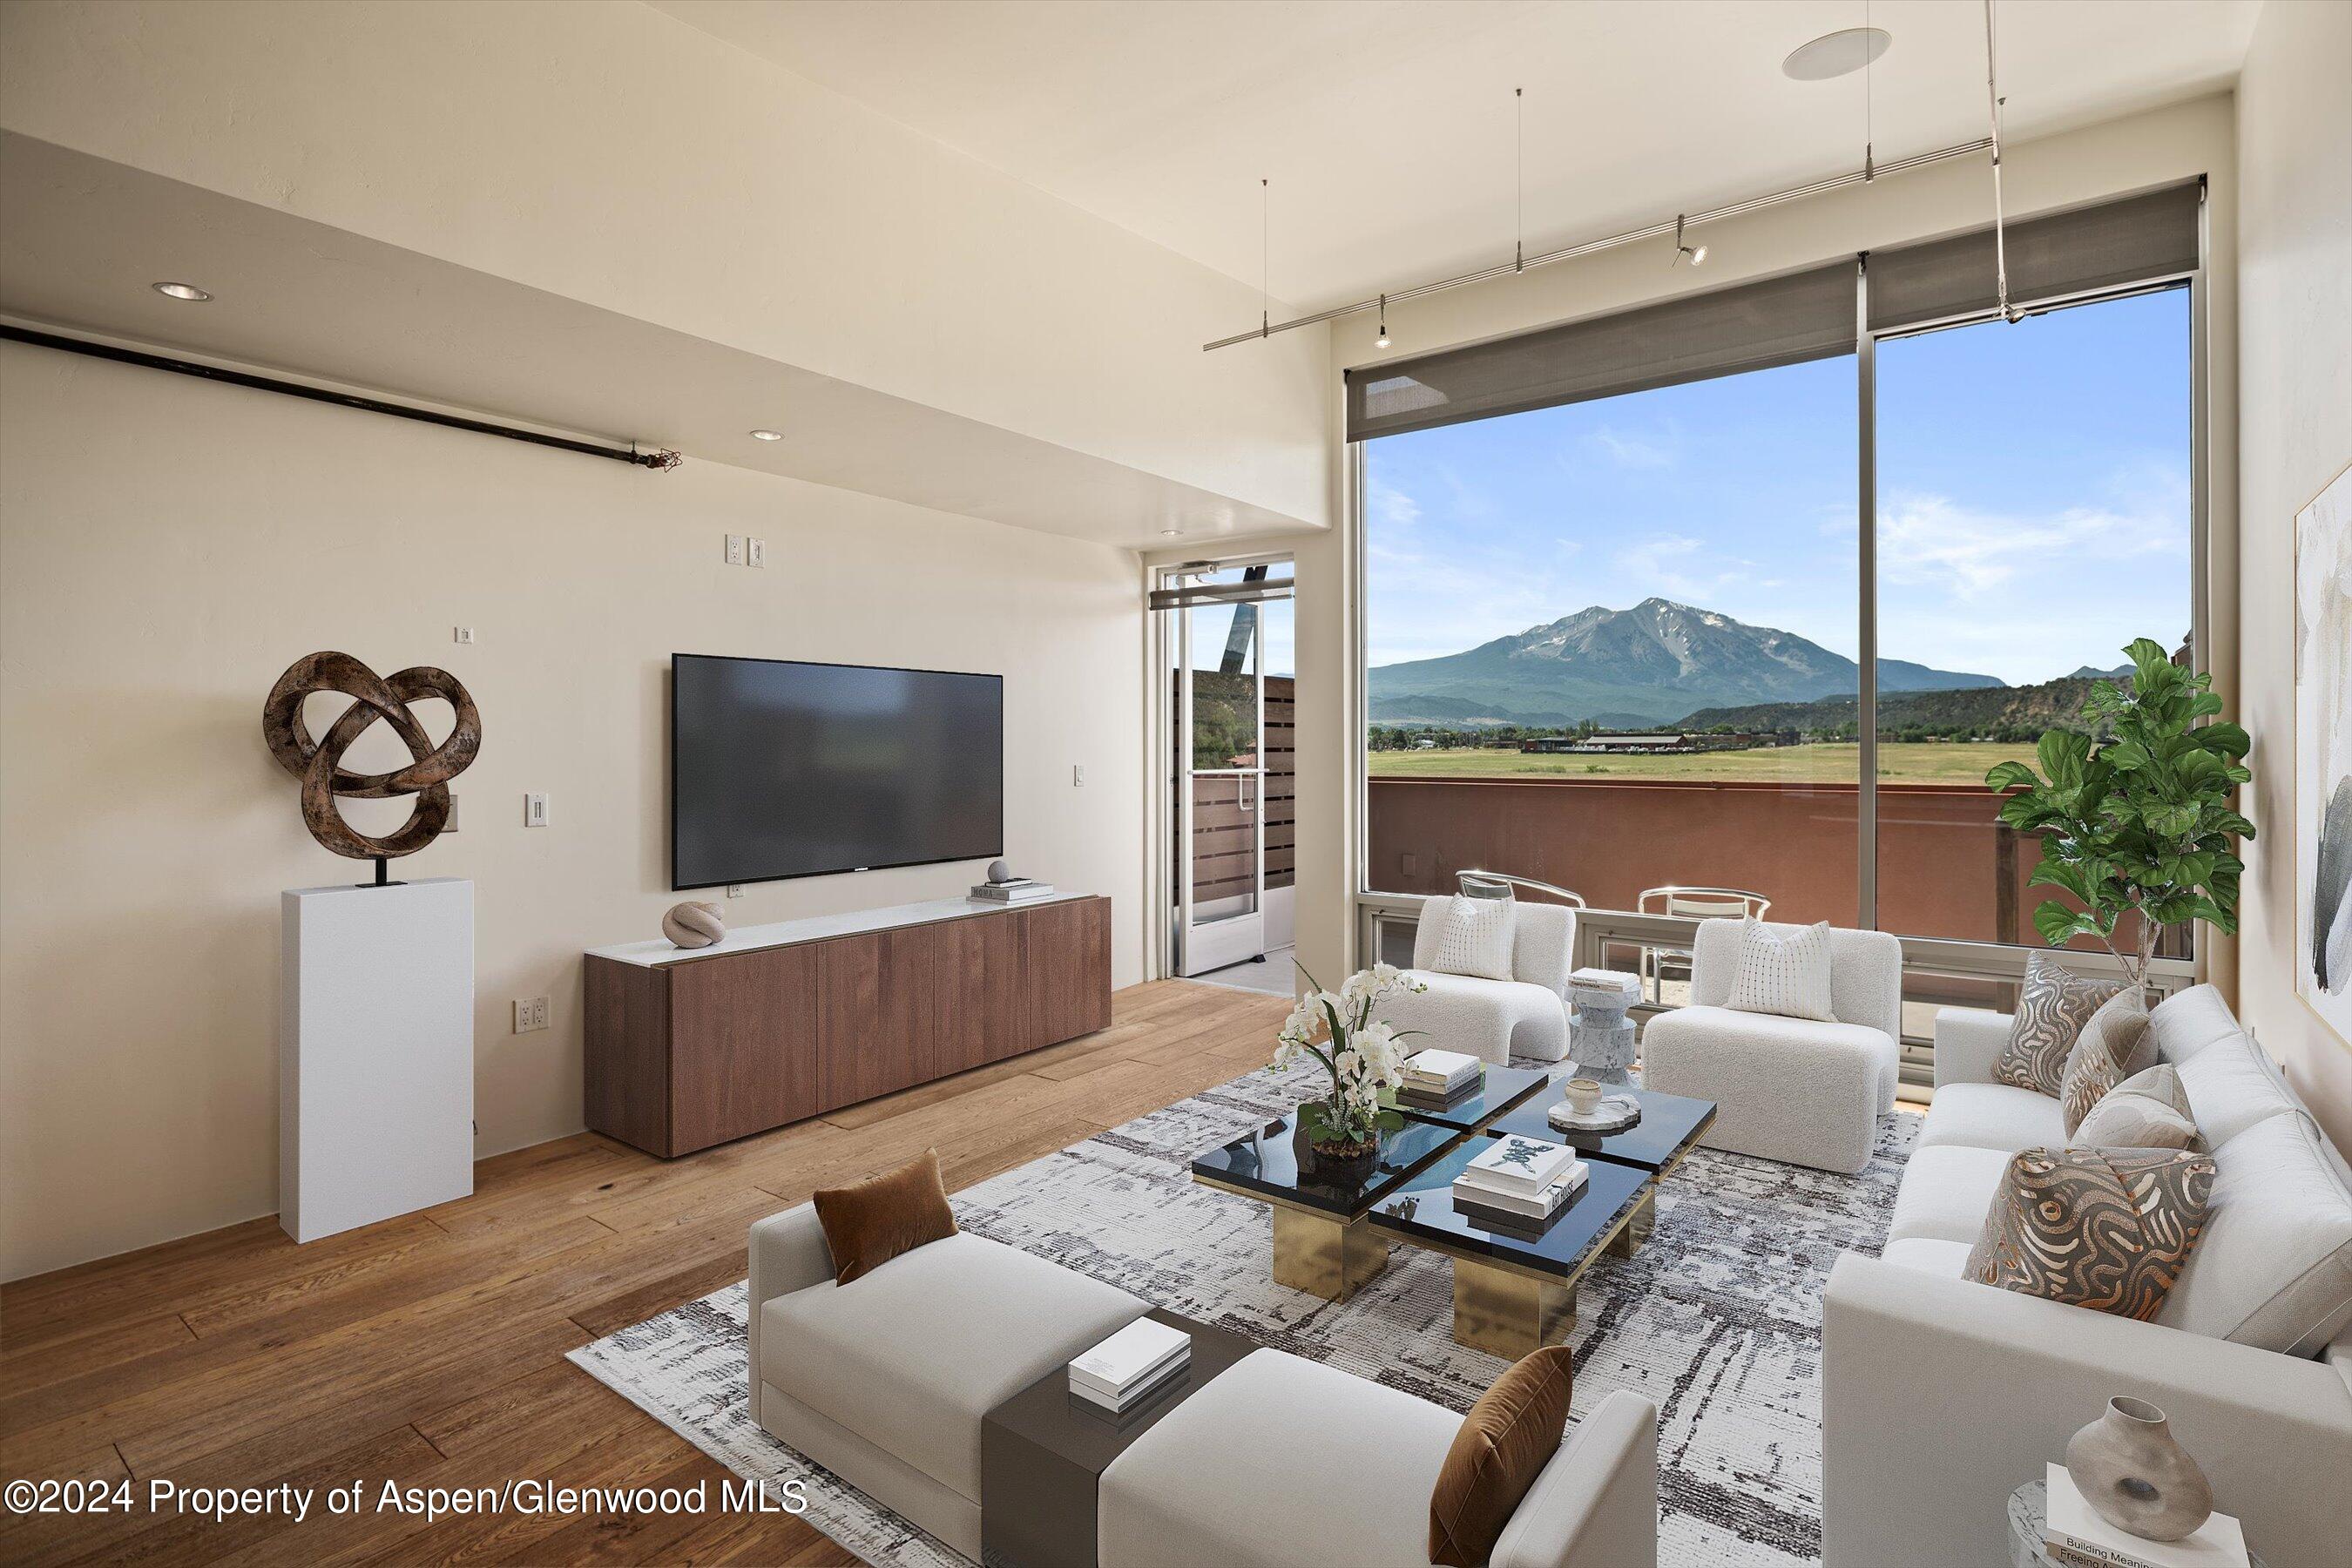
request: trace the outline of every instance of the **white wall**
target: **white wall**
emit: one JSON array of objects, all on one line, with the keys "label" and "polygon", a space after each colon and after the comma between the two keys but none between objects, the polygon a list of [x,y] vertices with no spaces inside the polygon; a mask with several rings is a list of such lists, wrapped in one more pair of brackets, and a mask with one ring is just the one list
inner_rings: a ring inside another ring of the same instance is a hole
[{"label": "white wall", "polygon": [[655,9],[622,0],[13,0],[0,9],[0,126],[1193,485],[1320,526],[1328,518],[1320,333],[1289,333],[1243,358],[1202,355],[1198,345],[1258,316],[1259,293]]},{"label": "white wall", "polygon": [[[1622,248],[1391,308],[1391,349],[1374,349],[1375,321],[1369,314],[1333,322],[1330,374],[1335,384],[1346,369],[1612,311],[1903,242],[1980,227],[1990,222],[1990,176],[1983,160],[1971,158],[1710,226],[1706,269],[1668,268],[1657,246]],[[2009,212],[2017,216],[2208,174],[2210,354],[2207,453],[2211,479],[2212,662],[2220,690],[2236,690],[2235,167],[2231,100],[2219,96],[2009,148],[2004,165]],[[1349,508],[1335,500],[1339,529],[1298,542],[1299,802],[1299,956],[1340,970],[1352,952],[1360,786],[1346,763],[1354,737],[1354,635]],[[1339,498],[1350,482],[1350,458],[1337,432],[1340,400],[1335,395],[1330,483]],[[2213,942],[2213,976],[2227,984],[2233,972],[2228,943]]]},{"label": "white wall", "polygon": [[2241,1009],[2342,1145],[2352,1149],[2352,1048],[2297,999],[2294,989],[2294,787],[2292,775],[2294,515],[2352,460],[2352,5],[2271,0],[2260,16],[2237,95],[2240,191],[2241,525],[2244,553],[2240,581],[2244,721],[2253,736],[2255,781],[2246,810],[2261,835],[2248,848],[2242,931]]},{"label": "white wall", "polygon": [[[367,875],[314,845],[258,730],[261,698],[294,658],[331,647],[386,672],[417,662],[446,667],[469,687],[484,717],[481,757],[457,784],[460,826],[403,869],[477,879],[478,1153],[493,1153],[581,1127],[580,950],[656,934],[667,890],[665,720],[667,656],[679,650],[1003,671],[1007,679],[1007,850],[1023,869],[1115,900],[1114,984],[1141,976],[1142,632],[1132,553],[706,463],[664,473],[16,345],[0,347],[0,1138],[6,1158],[4,1277],[16,1277],[275,1212],[278,891]],[[974,878],[968,864],[756,886],[725,907],[738,924],[957,893]],[[513,1037],[510,998],[551,994],[551,1029]],[[725,566],[724,534],[764,536],[765,570]],[[550,794],[551,826],[520,827],[523,792]]]}]

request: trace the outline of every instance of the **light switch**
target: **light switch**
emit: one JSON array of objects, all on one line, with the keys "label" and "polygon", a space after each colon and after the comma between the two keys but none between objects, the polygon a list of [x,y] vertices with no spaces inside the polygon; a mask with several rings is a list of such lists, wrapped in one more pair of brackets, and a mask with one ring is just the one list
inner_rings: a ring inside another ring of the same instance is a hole
[{"label": "light switch", "polygon": [[528,827],[543,827],[548,826],[549,818],[548,796],[543,794],[526,794],[524,825]]},{"label": "light switch", "polygon": [[453,628],[453,641],[459,645],[472,645],[476,642],[475,630],[472,626],[459,626]]},{"label": "light switch", "polygon": [[1086,784],[1086,776],[1084,764],[1073,764],[1072,773],[1072,782],[1073,787],[1084,787]]},{"label": "light switch", "polygon": [[748,564],[755,569],[764,567],[764,540],[755,537],[747,539],[748,553]]},{"label": "light switch", "polygon": [[730,898],[739,898],[744,895],[744,887],[740,884],[730,884],[726,886],[726,896]]}]

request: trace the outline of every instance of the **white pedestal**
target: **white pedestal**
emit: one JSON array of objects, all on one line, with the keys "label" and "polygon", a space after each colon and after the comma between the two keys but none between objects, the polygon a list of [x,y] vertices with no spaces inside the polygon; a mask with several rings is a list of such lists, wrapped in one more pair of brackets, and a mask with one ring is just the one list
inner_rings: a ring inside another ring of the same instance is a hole
[{"label": "white pedestal", "polygon": [[289,890],[283,893],[280,1055],[280,1223],[300,1243],[469,1194],[473,1189],[473,889],[467,879],[436,879],[387,887],[338,886]]}]

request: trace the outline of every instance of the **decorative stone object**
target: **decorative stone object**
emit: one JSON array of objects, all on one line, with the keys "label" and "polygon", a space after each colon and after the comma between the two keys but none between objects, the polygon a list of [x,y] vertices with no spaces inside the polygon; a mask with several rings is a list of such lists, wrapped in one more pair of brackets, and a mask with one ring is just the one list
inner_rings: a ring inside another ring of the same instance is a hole
[{"label": "decorative stone object", "polygon": [[2102,1518],[2124,1531],[2152,1541],[2178,1541],[2194,1532],[2212,1512],[2211,1487],[2201,1468],[2172,1436],[2164,1412],[2147,1402],[2125,1395],[2110,1399],[2104,1415],[2081,1428],[2066,1446],[2066,1467],[2082,1496]]},{"label": "decorative stone object", "polygon": [[[415,853],[433,842],[446,826],[451,805],[447,784],[472,763],[481,740],[479,712],[463,686],[444,669],[416,666],[381,679],[354,657],[323,650],[298,660],[283,673],[264,701],[264,740],[282,767],[301,782],[301,807],[306,826],[318,842],[338,855],[361,859],[383,861]],[[380,720],[391,727],[413,755],[409,765],[383,773],[356,774],[341,767],[343,753],[360,736]],[[382,838],[358,833],[341,818],[335,798],[394,798],[414,795],[418,801],[405,825]],[[314,741],[301,714],[305,698],[322,691],[352,697],[352,704]],[[449,702],[455,716],[449,735],[436,747],[409,708],[411,701],[436,697]]]},{"label": "decorative stone object", "polygon": [[679,949],[696,949],[716,944],[726,936],[725,918],[720,906],[709,901],[689,900],[677,904],[665,913],[662,923],[663,935]]},{"label": "decorative stone object", "polygon": [[1601,969],[1580,969],[1570,975],[1569,989],[1570,1037],[1569,1056],[1582,1075],[1612,1085],[1629,1084],[1637,1049],[1636,1026],[1627,1015],[1640,998],[1640,980],[1633,974]]},{"label": "decorative stone object", "polygon": [[1013,879],[1013,874],[1008,863],[1004,859],[999,858],[992,861],[986,870],[986,879],[989,883],[1001,884]]}]

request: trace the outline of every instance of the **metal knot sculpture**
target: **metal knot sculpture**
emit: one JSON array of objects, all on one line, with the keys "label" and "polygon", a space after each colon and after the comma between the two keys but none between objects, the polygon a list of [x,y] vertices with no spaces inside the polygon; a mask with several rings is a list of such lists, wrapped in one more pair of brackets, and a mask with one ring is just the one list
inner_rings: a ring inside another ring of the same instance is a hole
[{"label": "metal knot sculpture", "polygon": [[[301,807],[307,828],[318,842],[339,856],[377,861],[378,881],[383,880],[385,860],[415,853],[434,841],[447,825],[451,801],[447,783],[472,763],[480,746],[480,721],[473,700],[455,677],[438,668],[416,666],[381,679],[359,660],[344,653],[322,650],[294,662],[277,681],[265,702],[262,731],[273,756],[301,783]],[[358,773],[343,770],[341,759],[359,736],[379,721],[385,722],[410,750],[413,762],[387,773]],[[409,821],[391,834],[377,838],[353,830],[339,815],[337,796],[379,799],[417,795]],[[317,741],[310,736],[301,710],[307,696],[335,691],[353,700]],[[446,700],[456,717],[448,737],[436,747],[408,705],[426,697]]]}]

